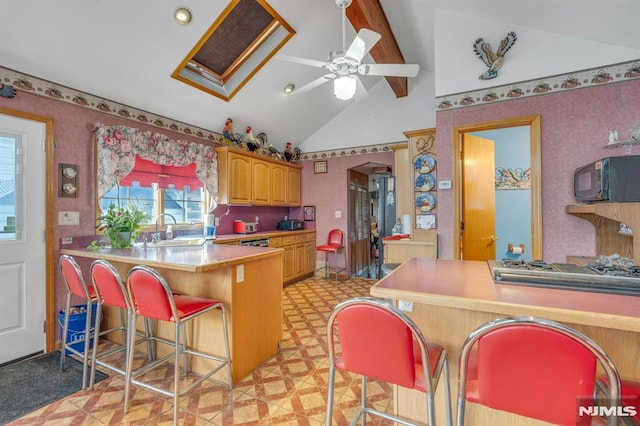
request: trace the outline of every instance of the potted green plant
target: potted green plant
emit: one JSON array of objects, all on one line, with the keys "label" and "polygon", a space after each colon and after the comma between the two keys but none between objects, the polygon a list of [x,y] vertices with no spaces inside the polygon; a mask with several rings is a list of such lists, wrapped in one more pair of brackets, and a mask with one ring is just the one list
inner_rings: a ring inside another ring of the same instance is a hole
[{"label": "potted green plant", "polygon": [[126,207],[121,207],[115,204],[111,204],[105,213],[100,218],[100,224],[98,229],[103,231],[105,236],[110,240],[112,248],[119,248],[130,247],[133,241],[139,236],[141,224],[151,219],[150,215],[144,211],[135,203],[131,203]]}]

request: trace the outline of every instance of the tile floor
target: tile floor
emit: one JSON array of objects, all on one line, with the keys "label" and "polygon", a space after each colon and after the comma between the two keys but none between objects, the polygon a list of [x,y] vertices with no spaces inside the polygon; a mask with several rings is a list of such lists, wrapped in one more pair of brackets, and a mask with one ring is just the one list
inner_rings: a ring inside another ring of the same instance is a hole
[{"label": "tile floor", "polygon": [[[310,278],[286,287],[283,293],[283,337],[278,354],[246,378],[235,385],[231,391],[218,384],[206,381],[180,400],[180,425],[322,425],[325,421],[328,364],[326,338],[326,321],[334,305],[340,301],[352,297],[369,295],[369,287],[377,281],[371,279],[355,278],[337,285],[332,281]],[[171,424],[173,419],[173,405],[169,398],[134,387],[130,409],[125,416],[122,411],[124,381],[119,376],[112,376],[95,385],[93,391],[85,390],[53,403],[14,421],[10,425],[130,425]],[[338,425],[347,424],[359,408],[360,378],[354,375],[337,373],[334,416],[333,423]],[[388,410],[392,402],[390,386],[371,381],[367,386],[368,398],[377,409]],[[166,381],[173,369],[167,368],[156,379]],[[375,418],[373,424],[392,424]]]}]

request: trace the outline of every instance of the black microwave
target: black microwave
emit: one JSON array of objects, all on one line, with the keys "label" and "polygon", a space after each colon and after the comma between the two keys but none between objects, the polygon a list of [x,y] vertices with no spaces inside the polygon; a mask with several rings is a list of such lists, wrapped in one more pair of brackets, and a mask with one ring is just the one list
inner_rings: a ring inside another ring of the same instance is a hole
[{"label": "black microwave", "polygon": [[628,156],[608,157],[583,166],[576,169],[574,173],[574,193],[576,201],[581,202],[640,202],[640,155]]}]

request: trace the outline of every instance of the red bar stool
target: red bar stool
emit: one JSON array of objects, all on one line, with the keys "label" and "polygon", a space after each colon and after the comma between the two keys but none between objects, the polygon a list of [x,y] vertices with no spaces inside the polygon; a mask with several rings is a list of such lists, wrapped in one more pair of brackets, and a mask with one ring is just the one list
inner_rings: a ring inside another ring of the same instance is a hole
[{"label": "red bar stool", "polygon": [[[339,272],[346,271],[347,260],[346,255],[346,251],[344,245],[344,235],[342,231],[338,229],[334,229],[329,232],[327,244],[317,246],[316,251],[325,253],[325,265],[315,270],[317,272],[325,271],[325,279],[327,279],[331,270],[335,271],[335,281],[338,282],[338,276]],[[339,250],[342,250],[344,258],[344,267],[340,268],[337,263],[337,255]],[[330,258],[331,253],[333,256],[334,268],[331,267]]]},{"label": "red bar stool", "polygon": [[[362,424],[365,424],[367,414],[381,417],[387,420],[407,425],[416,424],[404,419],[366,406],[366,377],[424,392],[429,426],[435,425],[435,404],[434,393],[442,374],[444,372],[447,424],[452,422],[449,369],[447,353],[441,345],[427,341],[415,323],[404,313],[385,300],[368,297],[347,299],[335,306],[328,320],[327,337],[329,349],[329,382],[327,404],[326,425],[331,426],[332,420],[335,378],[336,369],[362,375],[361,392],[361,408],[350,424],[354,426],[362,416]],[[341,350],[341,355],[337,357],[334,328],[337,328]]]},{"label": "red bar stool", "polygon": [[[559,323],[546,319],[526,316],[502,318],[484,324],[470,334],[463,345],[460,359],[459,374],[457,425],[464,426],[466,402],[476,403],[492,408],[559,425],[591,425],[593,419],[589,416],[579,416],[577,403],[581,397],[591,405],[595,405],[597,363],[601,366],[612,386],[608,389],[608,405],[617,406],[620,399],[620,386],[617,370],[607,354],[593,341],[578,331]],[[617,418],[613,416],[606,421],[610,425],[617,424]]]},{"label": "red bar stool", "polygon": [[[59,259],[59,266],[63,280],[67,289],[61,338],[61,347],[60,372],[64,369],[67,351],[81,357],[83,366],[82,389],[86,389],[89,361],[89,348],[93,329],[91,324],[93,303],[97,300],[95,291],[93,287],[86,284],[81,270],[74,258],[68,255],[61,255]],[[86,310],[86,319],[84,336],[71,342],[67,342],[69,327],[69,320],[72,296],[76,296],[84,301]],[[82,353],[72,346],[82,342],[83,348]]]},{"label": "red bar stool", "polygon": [[[137,316],[145,317],[167,322],[174,323],[174,341],[169,341],[153,336],[154,341],[171,345],[174,351],[166,356],[132,371],[133,359],[133,351],[129,350],[125,378],[125,413],[128,409],[131,383],[144,388],[173,398],[174,410],[174,424],[178,423],[179,398],[223,368],[227,368],[227,383],[214,380],[232,389],[232,378],[225,307],[220,301],[191,296],[173,294],[165,280],[157,271],[150,267],[140,265],[133,268],[129,271],[127,281],[127,289],[130,296],[132,306],[130,323],[135,324]],[[220,311],[222,317],[225,357],[205,353],[193,350],[186,345],[186,338],[185,327],[186,323],[201,315],[214,310]],[[182,390],[179,385],[180,371],[179,360],[181,355],[190,355],[215,361],[215,366]],[[138,377],[158,367],[171,359],[174,359],[174,381],[172,389],[161,388],[136,377]],[[135,327],[130,327],[129,332],[129,342],[135,338]]]},{"label": "red bar stool", "polygon": [[[101,318],[103,305],[115,307],[119,310],[121,325],[110,329],[101,331],[99,321],[95,327],[95,337],[91,359],[91,369],[89,385],[89,389],[93,388],[95,377],[96,366],[99,365],[118,374],[125,375],[125,366],[120,367],[117,363],[106,361],[109,357],[120,352],[134,349],[135,345],[128,345],[128,325],[133,323],[125,322],[125,316],[130,319],[131,311],[131,305],[126,288],[117,270],[108,262],[104,260],[97,260],[91,263],[90,274],[97,298],[97,317]],[[122,345],[117,345],[110,349],[102,352],[98,355],[97,351],[99,343],[99,336],[121,331]],[[145,332],[136,344],[146,342],[149,362],[155,359],[155,347],[153,343],[152,327],[149,319],[145,317],[144,322]],[[129,357],[125,355],[125,363]]]}]

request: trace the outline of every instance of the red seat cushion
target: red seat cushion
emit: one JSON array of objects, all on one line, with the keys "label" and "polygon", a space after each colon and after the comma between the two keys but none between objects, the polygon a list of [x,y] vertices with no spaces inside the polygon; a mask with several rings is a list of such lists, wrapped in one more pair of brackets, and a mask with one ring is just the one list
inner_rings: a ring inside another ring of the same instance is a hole
[{"label": "red seat cushion", "polygon": [[332,252],[337,252],[337,250],[341,248],[341,246],[331,245],[319,245],[321,246],[317,246],[316,249],[317,251]]},{"label": "red seat cushion", "polygon": [[[215,300],[202,298],[193,296],[182,295],[173,296],[180,319],[190,316],[221,302]],[[173,321],[175,320],[173,317],[169,320]]]}]

